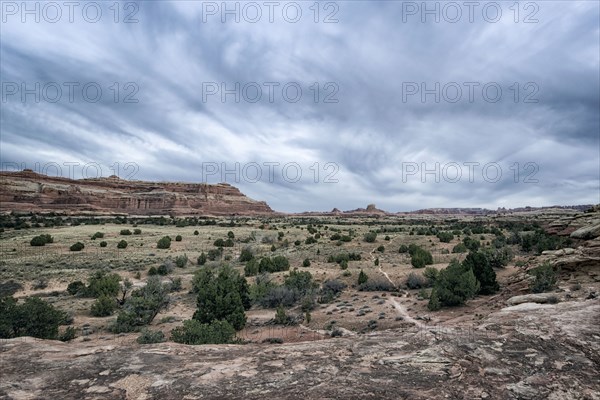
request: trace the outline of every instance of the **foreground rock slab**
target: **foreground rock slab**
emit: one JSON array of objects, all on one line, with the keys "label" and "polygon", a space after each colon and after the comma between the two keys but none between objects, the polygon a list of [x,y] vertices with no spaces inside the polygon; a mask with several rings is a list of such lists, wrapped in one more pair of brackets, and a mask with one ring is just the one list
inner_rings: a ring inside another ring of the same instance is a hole
[{"label": "foreground rock slab", "polygon": [[102,345],[84,342],[65,343],[24,338],[3,341],[0,345],[0,398],[11,399],[363,399],[600,399],[600,301],[594,300],[553,304],[524,304],[503,309],[483,319],[478,327],[429,327],[407,331],[385,331],[345,338],[277,345],[188,346],[171,343],[148,345]]}]

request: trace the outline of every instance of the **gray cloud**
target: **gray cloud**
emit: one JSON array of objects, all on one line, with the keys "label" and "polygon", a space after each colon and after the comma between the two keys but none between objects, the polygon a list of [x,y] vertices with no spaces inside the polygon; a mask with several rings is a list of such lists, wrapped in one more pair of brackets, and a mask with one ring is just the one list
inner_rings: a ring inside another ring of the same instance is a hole
[{"label": "gray cloud", "polygon": [[[110,175],[117,161],[124,177],[134,170],[122,171],[125,162],[140,165],[133,179],[228,181],[252,197],[265,200],[279,211],[350,209],[372,203],[391,211],[453,206],[506,207],[600,202],[600,159],[599,4],[593,1],[538,1],[537,23],[522,23],[531,10],[522,1],[518,24],[509,3],[501,2],[502,18],[496,23],[486,22],[478,11],[469,23],[465,8],[460,22],[421,22],[421,16],[403,13],[414,2],[336,2],[338,23],[325,24],[321,20],[335,8],[321,9],[318,24],[309,3],[300,3],[303,14],[299,23],[288,23],[276,12],[271,24],[265,6],[260,22],[221,22],[220,16],[203,15],[203,2],[138,2],[137,24],[114,23],[112,11],[104,7],[101,21],[89,24],[77,12],[75,22],[21,22],[20,15],[3,15],[0,68],[3,94],[0,156],[4,166],[75,162],[101,164],[104,177]],[[104,91],[100,102],[86,102],[79,91],[71,103],[65,92],[58,103],[6,95],[9,82],[28,84],[55,82],[97,83]],[[224,103],[218,94],[203,99],[203,90],[210,81],[230,89],[250,83],[249,89],[262,88],[262,98],[254,104],[229,94]],[[238,176],[217,174],[206,176],[207,162],[241,167]],[[420,93],[406,96],[406,90],[425,84],[429,90],[438,82],[441,88],[439,103],[431,93],[422,102]],[[302,88],[302,98],[294,103],[285,100],[281,88],[292,81]],[[503,94],[497,103],[485,98],[481,88],[486,84],[501,88]],[[482,166],[497,162],[502,172],[501,178],[482,174]],[[262,167],[262,179],[255,183],[249,166],[253,161]],[[287,163],[299,163],[303,177],[295,182],[294,169],[282,170]],[[462,89],[462,97],[455,104],[447,101],[456,85]],[[460,165],[462,178],[452,183],[452,162]],[[422,165],[433,170],[439,162],[439,182],[434,174],[421,175]],[[468,162],[479,163],[471,183],[468,177]],[[271,180],[264,163],[279,163]],[[469,102],[467,82],[475,82],[474,100]],[[267,82],[276,82],[273,101],[269,101]],[[128,93],[139,102],[124,103]],[[114,82],[120,89],[115,103]],[[328,95],[338,103],[323,102]],[[415,164],[420,170],[410,175]]]}]

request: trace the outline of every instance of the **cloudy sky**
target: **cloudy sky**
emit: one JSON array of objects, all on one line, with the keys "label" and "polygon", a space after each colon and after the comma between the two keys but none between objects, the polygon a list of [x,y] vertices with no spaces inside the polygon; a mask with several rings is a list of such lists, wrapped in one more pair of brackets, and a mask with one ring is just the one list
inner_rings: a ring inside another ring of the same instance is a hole
[{"label": "cloudy sky", "polygon": [[74,178],[117,175],[129,179],[227,182],[280,211],[354,209],[372,203],[387,211],[406,211],[431,207],[508,207],[600,203],[600,14],[598,1],[477,2],[469,7],[462,2],[367,1],[228,2],[168,1],[47,3],[2,1],[0,65],[2,86],[0,154],[4,171],[24,167]]}]

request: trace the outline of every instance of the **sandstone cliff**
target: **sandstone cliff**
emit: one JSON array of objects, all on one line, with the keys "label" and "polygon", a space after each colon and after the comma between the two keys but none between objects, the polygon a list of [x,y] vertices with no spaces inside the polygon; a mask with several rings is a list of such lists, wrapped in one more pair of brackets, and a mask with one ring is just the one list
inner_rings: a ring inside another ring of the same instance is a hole
[{"label": "sandstone cliff", "polygon": [[29,170],[18,172],[0,172],[0,211],[17,211],[81,213],[119,213],[135,215],[160,215],[164,214],[187,215],[247,215],[272,213],[271,208],[264,202],[256,201],[245,196],[237,188],[225,183],[213,185],[189,183],[133,181],[123,180],[116,177],[75,180],[38,174]]}]

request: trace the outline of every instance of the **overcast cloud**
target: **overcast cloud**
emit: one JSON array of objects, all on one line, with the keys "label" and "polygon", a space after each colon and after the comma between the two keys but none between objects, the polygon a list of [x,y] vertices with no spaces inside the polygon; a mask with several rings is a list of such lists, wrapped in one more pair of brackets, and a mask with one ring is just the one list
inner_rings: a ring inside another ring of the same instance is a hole
[{"label": "overcast cloud", "polygon": [[[600,203],[600,2],[596,1],[511,2],[479,2],[471,9],[462,2],[426,2],[429,10],[439,9],[439,15],[424,13],[422,2],[381,1],[289,2],[226,2],[226,8],[235,12],[223,15],[223,2],[178,1],[100,2],[81,2],[70,11],[64,2],[2,2],[0,68],[2,85],[0,154],[4,171],[14,169],[14,164],[57,174],[47,163],[58,163],[63,176],[70,175],[68,163],[79,163],[70,171],[77,178],[99,174],[89,163],[98,163],[104,178],[114,173],[131,179],[228,182],[255,199],[265,200],[277,211],[352,209],[372,203],[391,212],[433,207],[507,207]],[[222,100],[222,86],[231,91]],[[96,101],[98,86],[103,94]],[[71,100],[68,84],[74,88]],[[81,93],[87,84],[87,98]]]}]

